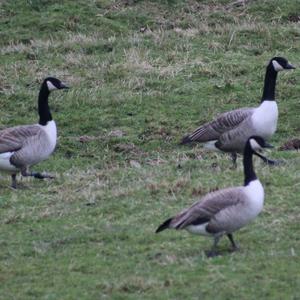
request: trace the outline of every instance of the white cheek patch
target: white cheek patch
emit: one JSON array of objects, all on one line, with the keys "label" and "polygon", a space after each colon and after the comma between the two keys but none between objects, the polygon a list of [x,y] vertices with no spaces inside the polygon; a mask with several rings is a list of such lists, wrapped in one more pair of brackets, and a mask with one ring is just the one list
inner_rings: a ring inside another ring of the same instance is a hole
[{"label": "white cheek patch", "polygon": [[250,144],[252,149],[255,150],[259,150],[263,148],[255,141],[257,140],[251,139],[250,140]]},{"label": "white cheek patch", "polygon": [[48,90],[51,91],[57,89],[50,81],[45,82],[47,83]]},{"label": "white cheek patch", "polygon": [[274,68],[277,72],[283,70],[284,68],[275,60],[273,60],[272,63]]}]

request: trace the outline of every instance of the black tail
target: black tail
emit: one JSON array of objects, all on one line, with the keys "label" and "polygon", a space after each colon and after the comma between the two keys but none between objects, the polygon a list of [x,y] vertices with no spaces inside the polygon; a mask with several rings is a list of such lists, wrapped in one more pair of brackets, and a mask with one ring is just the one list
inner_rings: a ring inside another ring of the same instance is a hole
[{"label": "black tail", "polygon": [[194,141],[189,137],[189,135],[188,135],[184,137],[183,137],[180,143],[180,145],[183,145],[188,144]]},{"label": "black tail", "polygon": [[168,229],[171,222],[173,218],[171,218],[167,220],[163,223],[157,228],[156,233],[158,233],[166,229]]}]

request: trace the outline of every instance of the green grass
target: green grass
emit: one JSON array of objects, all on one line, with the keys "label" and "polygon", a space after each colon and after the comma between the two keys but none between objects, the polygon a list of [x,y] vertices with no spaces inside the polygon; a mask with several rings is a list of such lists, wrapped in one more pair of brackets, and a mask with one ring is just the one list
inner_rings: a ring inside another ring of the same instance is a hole
[{"label": "green grass", "polygon": [[[37,122],[36,100],[40,83],[44,77],[51,75],[66,81],[72,88],[66,93],[59,91],[51,94],[50,105],[59,130],[58,146],[53,156],[33,169],[57,175],[55,180],[47,181],[19,178],[22,188],[14,191],[9,188],[10,178],[2,174],[0,180],[0,299],[260,299],[300,299],[299,223],[300,161],[298,152],[273,150],[268,156],[285,160],[285,165],[271,169],[256,160],[257,172],[265,188],[266,195],[264,211],[254,222],[234,235],[242,250],[233,254],[227,252],[228,242],[225,238],[219,245],[224,255],[211,259],[206,258],[204,252],[212,245],[209,239],[190,235],[186,232],[166,231],[158,235],[153,233],[160,223],[211,190],[241,184],[244,179],[240,159],[237,171],[230,170],[231,164],[227,156],[205,152],[201,147],[179,147],[177,143],[183,135],[222,111],[245,106],[255,106],[260,100],[266,63],[272,56],[282,55],[299,68],[300,53],[299,0],[246,1],[245,5],[236,5],[234,1],[141,1],[136,0],[122,1],[100,0],[94,1],[19,0],[1,2],[0,13],[0,128]],[[277,95],[280,114],[278,130],[270,142],[278,147],[290,138],[299,137],[300,87],[299,70],[278,74]]]}]

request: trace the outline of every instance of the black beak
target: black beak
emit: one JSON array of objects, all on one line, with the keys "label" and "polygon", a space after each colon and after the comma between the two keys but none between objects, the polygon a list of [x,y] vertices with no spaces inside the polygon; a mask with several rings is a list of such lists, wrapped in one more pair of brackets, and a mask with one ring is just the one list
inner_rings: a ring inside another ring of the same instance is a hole
[{"label": "black beak", "polygon": [[285,67],[285,69],[296,69],[294,66],[288,63],[287,64]]},{"label": "black beak", "polygon": [[274,146],[266,142],[265,143],[263,147],[264,148],[274,148]]},{"label": "black beak", "polygon": [[69,89],[69,88],[65,83],[61,82],[60,87],[60,89]]}]

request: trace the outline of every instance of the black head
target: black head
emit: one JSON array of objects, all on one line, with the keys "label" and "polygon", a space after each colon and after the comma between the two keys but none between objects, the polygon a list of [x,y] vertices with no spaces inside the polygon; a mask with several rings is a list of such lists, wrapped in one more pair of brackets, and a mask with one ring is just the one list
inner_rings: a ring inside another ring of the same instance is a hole
[{"label": "black head", "polygon": [[293,65],[289,64],[288,60],[282,57],[273,57],[270,61],[269,65],[273,67],[273,69],[277,72],[284,70],[296,69],[295,68]]},{"label": "black head", "polygon": [[69,88],[66,84],[62,82],[58,79],[53,77],[47,77],[44,81],[44,83],[47,87],[49,92],[58,89],[67,89]]},{"label": "black head", "polygon": [[273,148],[273,146],[266,142],[262,137],[258,136],[251,136],[247,141],[246,145],[249,145],[253,152],[255,152],[257,150],[261,150],[263,148]]}]

